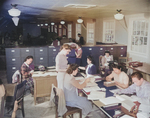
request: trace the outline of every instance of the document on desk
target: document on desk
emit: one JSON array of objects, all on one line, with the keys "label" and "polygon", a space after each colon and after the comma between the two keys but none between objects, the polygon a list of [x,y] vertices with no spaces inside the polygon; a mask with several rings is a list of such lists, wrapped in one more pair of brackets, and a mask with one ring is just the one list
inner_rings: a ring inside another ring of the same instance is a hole
[{"label": "document on desk", "polygon": [[50,69],[46,71],[50,72],[55,72],[57,70],[55,69]]},{"label": "document on desk", "polygon": [[53,66],[46,67],[49,69],[53,69],[57,67],[54,66]]},{"label": "document on desk", "polygon": [[119,118],[134,118],[134,117],[127,115],[123,115],[123,116]]},{"label": "document on desk", "polygon": [[88,94],[88,99],[91,100],[98,100],[104,98],[105,98],[106,94],[105,92],[97,91],[91,91],[89,95]]},{"label": "document on desk", "polygon": [[114,90],[109,90],[110,92],[115,93],[119,92],[121,90],[119,89],[112,89]]},{"label": "document on desk", "polygon": [[93,86],[84,88],[82,89],[86,92],[90,92],[93,91],[102,90],[97,86]]},{"label": "document on desk", "polygon": [[129,97],[125,95],[117,95],[116,97],[112,96],[114,97],[109,97],[102,99],[100,99],[101,102],[106,105],[112,105],[117,103],[121,103],[123,107],[127,109],[129,112],[131,109],[135,104],[130,97]]},{"label": "document on desk", "polygon": [[98,84],[94,82],[90,82],[88,83],[87,83],[86,87],[95,86],[99,85]]}]

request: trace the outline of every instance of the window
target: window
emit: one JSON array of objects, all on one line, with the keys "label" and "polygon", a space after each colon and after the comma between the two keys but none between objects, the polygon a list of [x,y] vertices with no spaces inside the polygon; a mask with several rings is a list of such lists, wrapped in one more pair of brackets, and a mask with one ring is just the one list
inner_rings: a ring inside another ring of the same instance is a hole
[{"label": "window", "polygon": [[76,24],[76,39],[79,40],[78,33],[82,34],[81,33],[81,24]]},{"label": "window", "polygon": [[57,25],[56,24],[54,29],[56,34],[57,32]]},{"label": "window", "polygon": [[130,40],[131,38],[130,42],[131,40],[130,50],[136,53],[144,54],[145,55],[147,54],[148,42],[148,27],[149,29],[148,25],[148,21],[146,20],[140,20],[134,19],[136,20],[131,20],[130,23],[131,30],[130,33]]},{"label": "window", "polygon": [[62,25],[59,25],[59,36],[62,36]]},{"label": "window", "polygon": [[68,24],[68,38],[72,38],[72,24]]},{"label": "window", "polygon": [[51,32],[53,32],[53,25],[51,25]]},{"label": "window", "polygon": [[110,43],[111,43],[115,42],[115,21],[113,20],[107,20],[109,21],[104,21],[103,24],[103,42]]},{"label": "window", "polygon": [[94,43],[94,35],[95,23],[87,23],[87,42],[90,43]]}]

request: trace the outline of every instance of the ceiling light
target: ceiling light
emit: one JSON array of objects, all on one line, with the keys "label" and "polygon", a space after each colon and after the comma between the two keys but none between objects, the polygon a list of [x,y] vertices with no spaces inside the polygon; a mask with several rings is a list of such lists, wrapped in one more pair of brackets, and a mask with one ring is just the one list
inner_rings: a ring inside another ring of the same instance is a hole
[{"label": "ceiling light", "polygon": [[43,24],[40,25],[43,26]]},{"label": "ceiling light", "polygon": [[53,22],[51,22],[51,25],[55,25],[55,23]]},{"label": "ceiling light", "polygon": [[21,11],[14,7],[12,9],[8,10],[9,15],[14,17],[19,16],[20,16],[21,12]]},{"label": "ceiling light", "polygon": [[48,23],[45,23],[45,26],[48,26]]},{"label": "ceiling light", "polygon": [[16,27],[17,25],[18,27],[19,18],[17,17],[13,17],[12,19]]},{"label": "ceiling light", "polygon": [[117,10],[118,13],[114,15],[114,18],[117,20],[122,20],[124,16],[125,15],[121,14],[121,11],[123,10]]},{"label": "ceiling light", "polygon": [[77,18],[77,22],[79,23],[82,23],[83,21],[83,20],[80,16],[78,20]]},{"label": "ceiling light", "polygon": [[36,26],[41,26],[39,24]]},{"label": "ceiling light", "polygon": [[60,24],[64,25],[62,24],[65,24],[65,21],[61,20],[60,23]]}]

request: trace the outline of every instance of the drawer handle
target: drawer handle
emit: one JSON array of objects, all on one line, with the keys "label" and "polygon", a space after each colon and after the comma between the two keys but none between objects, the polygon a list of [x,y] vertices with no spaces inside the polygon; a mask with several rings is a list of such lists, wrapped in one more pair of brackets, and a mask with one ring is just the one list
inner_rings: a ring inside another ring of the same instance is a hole
[{"label": "drawer handle", "polygon": [[26,50],[26,52],[29,52],[29,50]]},{"label": "drawer handle", "polygon": [[40,58],[40,60],[43,60],[43,58]]},{"label": "drawer handle", "polygon": [[44,51],[42,50],[44,49],[40,49],[40,52]]},{"label": "drawer handle", "polygon": [[103,50],[103,48],[100,48],[100,50]]},{"label": "drawer handle", "polygon": [[15,52],[15,50],[11,50],[11,52]]},{"label": "drawer handle", "polygon": [[123,49],[123,47],[120,48]]},{"label": "drawer handle", "polygon": [[56,51],[56,49],[53,49],[53,51]]},{"label": "drawer handle", "polygon": [[92,50],[92,48],[89,48],[89,50]]},{"label": "drawer handle", "polygon": [[113,50],[113,48],[110,49]]},{"label": "drawer handle", "polygon": [[13,70],[17,68],[16,67],[12,67]]},{"label": "drawer handle", "polygon": [[122,54],[121,57],[123,56]]},{"label": "drawer handle", "polygon": [[12,59],[12,61],[16,61],[16,59]]}]

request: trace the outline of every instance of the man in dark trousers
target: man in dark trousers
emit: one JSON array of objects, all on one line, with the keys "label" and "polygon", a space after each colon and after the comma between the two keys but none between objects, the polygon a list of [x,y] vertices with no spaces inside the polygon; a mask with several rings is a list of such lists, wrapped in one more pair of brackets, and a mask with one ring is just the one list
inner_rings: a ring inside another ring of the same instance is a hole
[{"label": "man in dark trousers", "polygon": [[79,44],[84,45],[84,38],[80,35],[82,34],[78,33],[79,40]]}]

